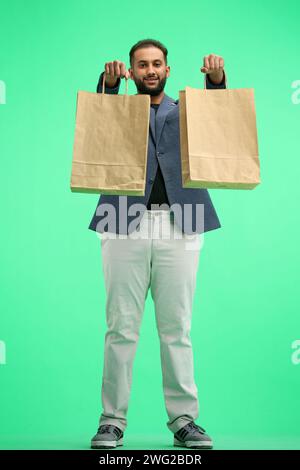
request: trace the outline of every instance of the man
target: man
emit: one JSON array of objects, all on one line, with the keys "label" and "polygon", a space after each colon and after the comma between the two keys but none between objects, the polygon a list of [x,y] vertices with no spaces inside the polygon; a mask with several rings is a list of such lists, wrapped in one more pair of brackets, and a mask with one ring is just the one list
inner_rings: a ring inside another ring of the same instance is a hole
[{"label": "man", "polygon": [[[101,234],[101,245],[104,277],[107,297],[106,306],[106,316],[107,326],[102,387],[103,412],[100,417],[98,431],[91,441],[91,448],[117,447],[123,444],[123,434],[127,424],[126,418],[132,378],[132,369],[146,297],[150,288],[155,307],[156,323],[159,335],[164,398],[169,420],[166,425],[174,433],[174,446],[212,448],[212,440],[202,427],[194,423],[199,411],[197,389],[194,379],[192,344],[190,338],[192,307],[200,249],[200,234],[221,227],[207,189],[182,189],[179,131],[179,103],[164,93],[165,85],[171,69],[167,64],[167,50],[163,44],[153,39],[145,39],[134,45],[129,54],[131,67],[127,71],[124,63],[117,60],[105,63],[105,93],[118,94],[121,78],[133,79],[139,94],[150,94],[151,103],[145,196],[127,196],[101,195],[89,228]],[[225,88],[224,59],[218,55],[211,54],[204,57],[201,72],[206,74],[206,87],[210,89]],[[140,214],[139,222],[134,225],[132,212],[138,203]],[[106,213],[111,207],[115,216],[114,224],[107,223]],[[101,93],[104,76],[102,71],[96,91]],[[204,209],[204,215],[198,221],[199,207]],[[187,249],[190,238],[194,242],[193,249]],[[137,240],[137,233],[143,236]]]}]

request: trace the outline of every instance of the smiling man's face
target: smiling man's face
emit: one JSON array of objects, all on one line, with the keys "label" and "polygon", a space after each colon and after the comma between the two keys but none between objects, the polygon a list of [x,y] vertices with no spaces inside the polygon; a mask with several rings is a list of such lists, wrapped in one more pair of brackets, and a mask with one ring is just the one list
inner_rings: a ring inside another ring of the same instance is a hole
[{"label": "smiling man's face", "polygon": [[152,46],[154,47],[148,47],[137,49],[134,53],[133,67],[129,69],[131,79],[133,79],[137,87],[138,93],[144,94],[148,94],[152,96],[157,96],[161,94],[165,86],[167,78],[170,74],[170,67],[166,66],[163,53],[159,48]]}]

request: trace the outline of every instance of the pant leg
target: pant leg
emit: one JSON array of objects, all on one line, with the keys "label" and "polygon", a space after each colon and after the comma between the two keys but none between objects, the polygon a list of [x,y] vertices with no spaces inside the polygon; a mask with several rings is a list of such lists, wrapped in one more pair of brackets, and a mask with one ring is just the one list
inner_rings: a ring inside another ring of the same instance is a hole
[{"label": "pant leg", "polygon": [[[190,421],[197,419],[199,413],[198,392],[194,379],[193,350],[190,336],[192,309],[201,244],[201,235],[184,235],[167,213],[162,213],[157,216],[162,227],[161,236],[153,240],[152,255],[151,291],[155,306],[156,323],[159,336],[164,398],[167,412],[169,419],[166,426],[174,433]],[[163,239],[163,232],[171,232],[169,239]]]},{"label": "pant leg", "polygon": [[[103,411],[100,417],[99,424],[114,424],[124,431],[127,425],[126,415],[128,408],[132,378],[132,369],[139,336],[139,332],[150,281],[150,270],[151,240],[147,239],[132,239],[128,238],[122,239],[118,235],[116,239],[109,238],[110,234],[104,234],[101,240],[102,260],[106,292],[106,316],[107,330],[105,338],[104,360],[102,386],[102,399]],[[142,230],[145,219],[142,219],[141,224]]]}]

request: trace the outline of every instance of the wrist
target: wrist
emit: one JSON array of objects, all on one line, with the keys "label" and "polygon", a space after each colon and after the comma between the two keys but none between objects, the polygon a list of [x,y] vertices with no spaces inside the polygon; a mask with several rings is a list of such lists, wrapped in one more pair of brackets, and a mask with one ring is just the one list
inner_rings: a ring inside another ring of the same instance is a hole
[{"label": "wrist", "polygon": [[214,73],[208,74],[208,77],[211,82],[216,85],[217,85],[221,84],[224,78],[224,72],[222,69],[221,71]]},{"label": "wrist", "polygon": [[113,88],[116,87],[118,80],[117,78],[115,81],[107,81],[106,79],[105,84],[105,86],[109,88]]},{"label": "wrist", "polygon": [[[113,81],[111,80],[107,80],[107,76],[105,82],[105,87],[112,88],[116,87],[118,83],[119,78],[117,78]],[[103,83],[105,73],[103,71],[100,76],[100,81],[102,85]]]}]

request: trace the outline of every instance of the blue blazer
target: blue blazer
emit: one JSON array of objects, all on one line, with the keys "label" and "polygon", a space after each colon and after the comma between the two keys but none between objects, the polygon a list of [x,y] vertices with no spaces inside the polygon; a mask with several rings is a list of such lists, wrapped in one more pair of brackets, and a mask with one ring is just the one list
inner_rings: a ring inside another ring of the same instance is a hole
[{"label": "blue blazer", "polygon": [[[129,234],[138,227],[148,202],[158,167],[160,165],[169,201],[174,217],[174,221],[182,231],[188,234],[205,232],[222,227],[219,220],[207,189],[182,188],[180,148],[179,107],[179,99],[175,100],[165,94],[155,115],[155,110],[150,106],[150,120],[148,146],[145,196],[125,196],[100,194],[97,206],[88,228],[101,233],[108,231],[107,218],[108,204],[112,205],[116,215],[114,227],[109,227],[110,232],[122,234]],[[206,75],[206,88],[211,89],[226,88],[224,79],[220,85],[214,85]],[[121,80],[119,78],[116,86],[112,88],[105,87],[105,94],[118,94]],[[102,89],[103,71],[99,79],[96,92],[101,93]],[[138,215],[135,209],[139,206],[132,207],[132,213],[129,208],[134,204],[140,204]]]}]

